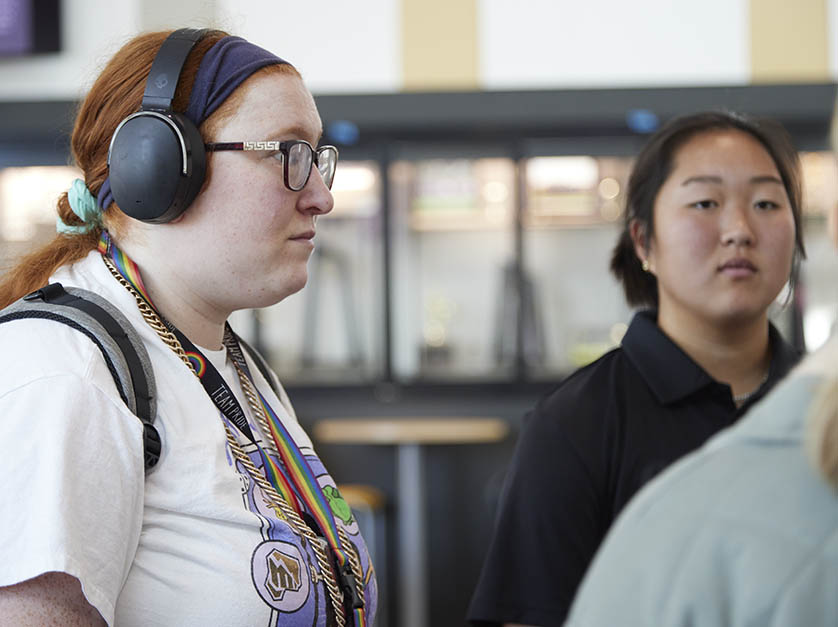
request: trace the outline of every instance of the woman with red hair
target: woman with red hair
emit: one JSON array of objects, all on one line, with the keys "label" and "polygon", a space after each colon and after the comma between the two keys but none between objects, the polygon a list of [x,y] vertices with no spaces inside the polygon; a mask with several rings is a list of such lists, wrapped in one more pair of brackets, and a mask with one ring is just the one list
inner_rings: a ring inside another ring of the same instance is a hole
[{"label": "woman with red hair", "polygon": [[20,262],[0,283],[0,306],[6,306],[51,282],[94,292],[127,318],[141,338],[156,381],[156,428],[161,446],[159,462],[147,469],[142,425],[123,402],[101,353],[81,332],[50,320],[22,319],[1,324],[0,440],[5,446],[0,465],[0,623],[12,625],[366,625],[374,621],[377,593],[374,571],[356,523],[298,421],[276,377],[243,347],[227,321],[232,311],[273,305],[304,287],[318,219],[332,209],[331,185],[337,161],[337,149],[318,145],[323,128],[313,99],[294,67],[268,51],[224,32],[184,30],[140,35],[126,44],[109,62],[82,103],[72,136],[73,157],[84,174],[58,202],[58,237]]}]

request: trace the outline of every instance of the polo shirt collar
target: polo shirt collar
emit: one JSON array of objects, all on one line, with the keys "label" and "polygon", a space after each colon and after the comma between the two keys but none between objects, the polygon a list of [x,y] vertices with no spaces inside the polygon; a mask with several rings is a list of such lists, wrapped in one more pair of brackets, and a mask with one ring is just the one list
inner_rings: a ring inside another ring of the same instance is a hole
[{"label": "polo shirt collar", "polygon": [[657,312],[652,310],[636,312],[622,341],[622,348],[627,356],[637,369],[659,402],[664,405],[678,401],[716,382],[660,329],[656,322]]},{"label": "polo shirt collar", "polygon": [[[711,377],[661,330],[656,322],[657,312],[652,310],[636,312],[622,342],[623,350],[638,370],[661,404],[669,404],[680,400],[710,385],[722,385]],[[784,377],[800,358],[799,352],[786,342],[773,324],[769,323],[769,343],[772,355],[767,380],[748,402],[739,409],[744,409],[760,398],[780,379]]]}]

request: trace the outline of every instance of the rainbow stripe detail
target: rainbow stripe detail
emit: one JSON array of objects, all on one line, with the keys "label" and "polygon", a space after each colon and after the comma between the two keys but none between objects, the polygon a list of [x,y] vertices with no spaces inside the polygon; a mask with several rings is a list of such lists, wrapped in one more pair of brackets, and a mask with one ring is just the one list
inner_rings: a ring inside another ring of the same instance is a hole
[{"label": "rainbow stripe detail", "polygon": [[[268,423],[274,440],[281,458],[294,483],[300,492],[303,500],[308,506],[312,514],[330,545],[336,548],[341,546],[335,518],[332,514],[330,507],[310,466],[300,450],[293,442],[292,437],[260,392],[257,391],[261,404],[269,418]],[[343,551],[337,551],[339,562],[341,566],[347,558]]]},{"label": "rainbow stripe detail", "polygon": [[289,505],[294,508],[298,515],[302,515],[302,509],[299,500],[285,475],[275,461],[256,444],[257,448],[263,460],[263,465],[267,479],[282,496]]},{"label": "rainbow stripe detail", "polygon": [[366,627],[367,624],[365,618],[365,612],[363,608],[358,608],[354,610],[353,614],[355,621],[355,627]]},{"label": "rainbow stripe detail", "polygon": [[109,257],[116,266],[120,273],[141,295],[148,304],[151,305],[151,300],[143,283],[138,266],[122,251],[118,247],[113,244],[107,231],[103,230],[99,242],[98,249],[101,254]]},{"label": "rainbow stripe detail", "polygon": [[193,352],[185,352],[185,354],[196,373],[199,378],[202,378],[206,371],[206,361],[203,355]]},{"label": "rainbow stripe detail", "polygon": [[[261,404],[268,419],[268,424],[281,459],[293,482],[333,551],[341,568],[349,560],[347,554],[342,548],[335,517],[314,473],[307,461],[282,422],[266,401],[262,394],[257,390]],[[355,627],[367,627],[364,607],[353,609]]]}]

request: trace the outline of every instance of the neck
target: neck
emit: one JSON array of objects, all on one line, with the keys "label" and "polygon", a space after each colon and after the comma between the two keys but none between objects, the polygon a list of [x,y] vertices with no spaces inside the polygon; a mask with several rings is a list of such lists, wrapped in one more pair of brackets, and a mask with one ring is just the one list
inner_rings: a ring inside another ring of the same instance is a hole
[{"label": "neck", "polygon": [[147,293],[156,311],[177,328],[197,346],[216,351],[222,347],[224,325],[230,312],[223,311],[209,302],[196,290],[197,284],[166,261],[167,255],[156,255],[141,246],[134,247],[126,241],[126,245],[119,245],[137,266]]},{"label": "neck", "polygon": [[768,372],[771,357],[768,336],[768,319],[766,313],[750,321],[735,321],[728,325],[717,325],[689,314],[677,313],[662,306],[658,315],[658,324],[665,334],[671,339],[714,379],[730,386],[734,397],[752,393],[763,383]]}]

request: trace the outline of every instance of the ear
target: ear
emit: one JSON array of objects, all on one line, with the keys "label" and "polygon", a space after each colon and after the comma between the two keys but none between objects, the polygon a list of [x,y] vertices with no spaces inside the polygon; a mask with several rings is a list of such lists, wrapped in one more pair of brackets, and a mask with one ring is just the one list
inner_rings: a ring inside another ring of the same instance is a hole
[{"label": "ear", "polygon": [[649,262],[649,271],[654,272],[654,265],[653,254],[651,248],[651,241],[646,231],[646,227],[640,221],[633,219],[629,225],[629,233],[633,243],[635,252],[641,263],[645,260]]}]

